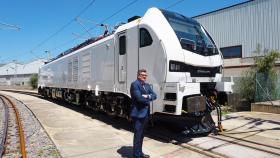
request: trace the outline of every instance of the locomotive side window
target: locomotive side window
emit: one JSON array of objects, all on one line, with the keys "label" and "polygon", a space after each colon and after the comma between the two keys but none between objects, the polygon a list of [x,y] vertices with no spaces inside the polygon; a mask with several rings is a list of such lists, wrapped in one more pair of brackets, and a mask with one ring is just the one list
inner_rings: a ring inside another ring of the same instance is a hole
[{"label": "locomotive side window", "polygon": [[120,36],[119,39],[119,54],[121,55],[125,55],[126,53],[126,36]]},{"label": "locomotive side window", "polygon": [[143,47],[151,45],[153,41],[149,32],[144,28],[140,28],[140,47]]}]

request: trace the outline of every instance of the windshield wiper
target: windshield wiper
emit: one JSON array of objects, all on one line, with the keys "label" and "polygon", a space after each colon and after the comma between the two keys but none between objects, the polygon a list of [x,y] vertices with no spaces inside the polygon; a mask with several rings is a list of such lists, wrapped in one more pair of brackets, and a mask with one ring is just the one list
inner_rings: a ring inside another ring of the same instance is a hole
[{"label": "windshield wiper", "polygon": [[180,38],[180,42],[182,47],[185,49],[193,51],[196,51],[196,42],[193,40],[185,38]]},{"label": "windshield wiper", "polygon": [[216,47],[213,45],[207,45],[206,47],[209,52],[211,52],[211,54],[216,54]]}]

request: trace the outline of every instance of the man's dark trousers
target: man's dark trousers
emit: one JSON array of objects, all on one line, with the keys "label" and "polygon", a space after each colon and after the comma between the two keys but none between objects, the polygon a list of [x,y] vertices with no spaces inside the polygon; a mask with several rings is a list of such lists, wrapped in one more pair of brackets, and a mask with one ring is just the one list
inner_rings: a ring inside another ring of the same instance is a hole
[{"label": "man's dark trousers", "polygon": [[133,153],[134,157],[141,157],[142,153],[143,155],[142,148],[143,141],[145,129],[147,127],[148,119],[148,114],[146,117],[142,118],[132,118],[133,122],[134,130],[133,149]]}]

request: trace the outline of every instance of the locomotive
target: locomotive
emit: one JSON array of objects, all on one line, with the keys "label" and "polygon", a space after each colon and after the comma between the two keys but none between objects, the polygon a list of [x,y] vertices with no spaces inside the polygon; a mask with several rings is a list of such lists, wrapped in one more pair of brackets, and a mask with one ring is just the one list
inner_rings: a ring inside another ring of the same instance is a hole
[{"label": "locomotive", "polygon": [[190,125],[188,127],[192,133],[202,133],[211,131],[214,127],[212,118],[210,113],[217,105],[217,93],[227,93],[232,91],[230,84],[221,81],[223,58],[221,53],[214,41],[204,27],[195,20],[174,12],[156,8],[149,8],[143,17],[134,17],[129,19],[127,23],[121,25],[111,32],[106,31],[102,36],[96,38],[92,38],[79,45],[60,54],[55,58],[45,63],[39,70],[38,92],[42,95],[49,98],[63,100],[80,105],[84,105],[94,110],[105,111],[107,114],[129,118],[131,97],[129,92],[131,83],[136,79],[137,70],[145,68],[149,75],[147,82],[151,85],[154,91],[158,96],[158,99],[154,101],[150,107],[150,115],[162,114],[169,116],[189,118]]}]

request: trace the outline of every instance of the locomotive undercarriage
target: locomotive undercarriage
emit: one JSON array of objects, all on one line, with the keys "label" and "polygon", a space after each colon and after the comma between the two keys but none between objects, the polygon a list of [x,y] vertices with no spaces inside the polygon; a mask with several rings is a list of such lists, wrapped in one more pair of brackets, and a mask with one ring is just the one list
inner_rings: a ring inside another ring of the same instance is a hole
[{"label": "locomotive undercarriage", "polygon": [[127,97],[121,94],[107,93],[104,92],[97,96],[91,93],[87,93],[85,96],[83,104],[87,107],[88,107],[96,111],[103,111],[112,116],[116,116],[128,118],[130,109]]},{"label": "locomotive undercarriage", "polygon": [[[204,96],[187,96],[183,98],[182,114],[178,116],[174,115],[167,114],[155,113],[153,118],[160,118],[161,121],[167,121],[174,125],[174,121],[182,125],[181,127],[184,127],[183,134],[199,134],[213,132],[217,129],[211,115],[211,112],[216,109],[218,113],[218,127],[221,128],[221,113],[219,105],[217,102],[217,95],[216,91],[212,89],[204,90]],[[45,97],[58,100],[62,100],[74,104],[87,107],[95,111],[101,111],[106,113],[111,116],[116,116],[125,118],[129,119],[130,107],[130,98],[124,95],[119,93],[103,92],[99,92],[99,95],[97,97],[92,91],[80,90],[56,88],[45,88],[43,89],[39,88],[39,93]],[[188,100],[189,104],[185,104]]]},{"label": "locomotive undercarriage", "polygon": [[127,96],[124,95],[119,93],[102,92],[97,96],[92,92],[90,91],[82,90],[51,88],[43,88],[42,90],[40,87],[38,92],[42,95],[47,98],[66,101],[67,102],[78,105],[87,107],[95,111],[102,111],[107,113],[108,115],[121,117],[128,118],[130,110],[130,102]]}]

